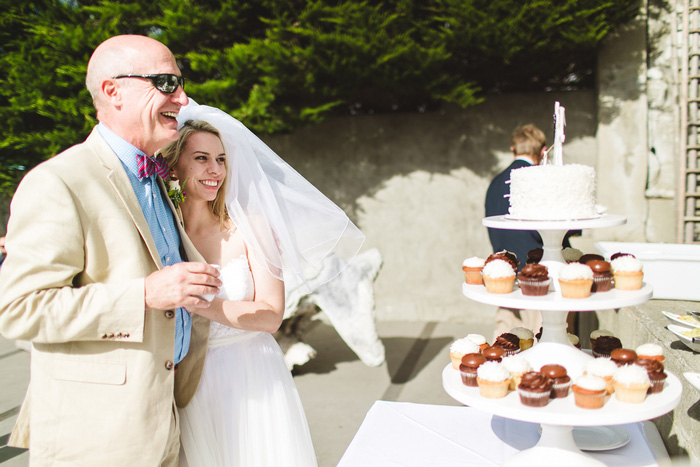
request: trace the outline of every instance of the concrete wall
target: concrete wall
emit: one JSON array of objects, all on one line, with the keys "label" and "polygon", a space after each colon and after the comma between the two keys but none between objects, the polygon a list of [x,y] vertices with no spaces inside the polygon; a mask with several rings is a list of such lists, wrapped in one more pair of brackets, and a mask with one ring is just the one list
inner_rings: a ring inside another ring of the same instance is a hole
[{"label": "concrete wall", "polygon": [[551,93],[523,94],[491,97],[482,105],[468,109],[446,108],[438,112],[419,114],[401,114],[335,118],[316,127],[300,130],[291,135],[266,138],[268,144],[332,199],[341,204],[367,236],[366,248],[377,247],[384,257],[384,264],[375,285],[377,316],[380,320],[428,320],[493,321],[494,308],[468,301],[461,294],[462,260],[473,255],[484,257],[492,252],[485,228],[481,225],[485,192],[493,176],[510,164],[509,137],[513,127],[530,122],[540,127],[551,139],[554,102],[558,99],[567,109],[565,161],[596,165],[596,94],[591,91],[555,94]]}]

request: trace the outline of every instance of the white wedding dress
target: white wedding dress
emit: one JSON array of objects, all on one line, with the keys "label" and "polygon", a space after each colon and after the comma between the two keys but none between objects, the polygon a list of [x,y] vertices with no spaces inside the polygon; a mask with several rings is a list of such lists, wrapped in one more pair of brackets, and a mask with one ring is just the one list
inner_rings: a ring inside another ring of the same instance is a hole
[{"label": "white wedding dress", "polygon": [[[304,411],[291,374],[284,361],[282,351],[272,335],[265,332],[242,331],[212,321],[210,332],[208,351],[202,377],[194,398],[186,408],[180,410],[181,448],[180,465],[192,467],[244,467],[317,466],[316,459]],[[254,286],[247,259],[243,256],[222,267],[220,279],[224,282],[217,297],[230,300],[253,300]]]}]

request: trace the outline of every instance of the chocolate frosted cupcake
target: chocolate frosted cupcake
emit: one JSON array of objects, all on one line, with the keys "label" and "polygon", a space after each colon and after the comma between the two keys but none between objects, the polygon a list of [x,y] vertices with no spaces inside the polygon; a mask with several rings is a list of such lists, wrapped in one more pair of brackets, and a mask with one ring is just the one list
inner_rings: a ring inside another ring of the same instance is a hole
[{"label": "chocolate frosted cupcake", "polygon": [[504,333],[499,336],[495,339],[494,345],[503,348],[506,356],[513,355],[520,352],[520,339],[517,335],[510,333]]},{"label": "chocolate frosted cupcake", "polygon": [[571,379],[568,375],[565,367],[557,364],[551,364],[549,365],[544,365],[540,370],[541,373],[551,379],[553,383],[551,394],[551,398],[562,398],[567,397],[571,383]]},{"label": "chocolate frosted cupcake", "polygon": [[649,359],[638,359],[633,363],[646,369],[651,385],[648,391],[649,394],[653,394],[662,392],[665,380],[667,379],[667,375],[664,371],[664,365],[657,360]]},{"label": "chocolate frosted cupcake", "polygon": [[637,355],[636,352],[630,349],[618,348],[611,351],[610,356],[611,360],[616,363],[618,367],[634,363],[637,359]]},{"label": "chocolate frosted cupcake", "polygon": [[552,389],[553,384],[550,378],[539,372],[530,371],[524,374],[521,379],[520,383],[517,387],[521,402],[524,405],[532,407],[542,407],[547,405]]},{"label": "chocolate frosted cupcake", "polygon": [[482,355],[489,361],[493,361],[500,362],[505,355],[505,350],[501,347],[494,344],[494,345],[488,347],[482,350]]},{"label": "chocolate frosted cupcake", "polygon": [[539,263],[541,260],[543,256],[543,248],[536,248],[527,252],[527,257],[526,262],[527,264],[534,263]]},{"label": "chocolate frosted cupcake", "polygon": [[517,276],[520,288],[523,295],[534,296],[543,296],[547,294],[551,280],[549,277],[547,267],[543,265],[535,263],[526,264]]},{"label": "chocolate frosted cupcake", "polygon": [[603,336],[613,336],[613,333],[611,331],[604,329],[599,329],[592,331],[589,336],[591,349],[595,347],[595,341],[598,337]]},{"label": "chocolate frosted cupcake", "polygon": [[611,266],[609,262],[602,260],[591,260],[586,263],[593,271],[593,281],[592,292],[605,292],[611,290],[612,287],[613,277],[611,270]]},{"label": "chocolate frosted cupcake", "polygon": [[459,367],[462,380],[466,386],[477,387],[477,371],[479,366],[486,362],[486,358],[482,355],[478,353],[471,353],[463,356]]},{"label": "chocolate frosted cupcake", "polygon": [[605,260],[604,256],[597,254],[590,253],[582,255],[577,262],[583,264],[587,264],[589,261],[594,260]]},{"label": "chocolate frosted cupcake", "polygon": [[514,272],[518,273],[517,272],[519,268],[519,261],[514,253],[510,252],[506,250],[502,250],[492,254],[486,259],[485,263],[487,264],[492,261],[498,259],[504,260],[510,264],[513,268]]},{"label": "chocolate frosted cupcake", "polygon": [[592,351],[594,356],[599,357],[610,357],[613,350],[622,348],[621,341],[617,338],[613,336],[607,336],[603,335],[596,339]]}]

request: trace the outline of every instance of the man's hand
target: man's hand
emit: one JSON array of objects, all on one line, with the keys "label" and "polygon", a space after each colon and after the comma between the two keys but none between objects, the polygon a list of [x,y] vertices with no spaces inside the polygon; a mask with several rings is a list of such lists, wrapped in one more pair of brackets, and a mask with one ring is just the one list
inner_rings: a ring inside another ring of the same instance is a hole
[{"label": "man's hand", "polygon": [[205,263],[193,262],[182,262],[162,269],[151,274],[145,278],[145,305],[147,309],[167,310],[181,307],[194,308],[206,308],[211,304],[200,296],[207,294],[218,294],[222,282],[218,279],[219,273],[217,269]]}]

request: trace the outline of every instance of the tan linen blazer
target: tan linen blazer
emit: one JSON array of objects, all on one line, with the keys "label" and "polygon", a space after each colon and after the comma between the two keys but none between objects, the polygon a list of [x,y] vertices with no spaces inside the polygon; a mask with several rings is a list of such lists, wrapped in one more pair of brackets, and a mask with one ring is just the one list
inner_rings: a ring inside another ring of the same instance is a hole
[{"label": "tan linen blazer", "polygon": [[[206,352],[209,321],[193,314],[192,342],[187,357],[180,363],[176,378],[172,369],[175,323],[173,310],[144,310],[144,277],[162,267],[159,253],[122,163],[95,129],[86,140],[38,166],[24,177],[13,198],[7,233],[8,256],[0,271],[0,332],[7,338],[33,341],[30,386],[10,441],[21,447],[29,447],[32,466],[157,466],[165,450],[175,397],[179,406],[185,406],[194,394],[200,378]],[[203,261],[178,222],[184,250],[190,261]]]}]

